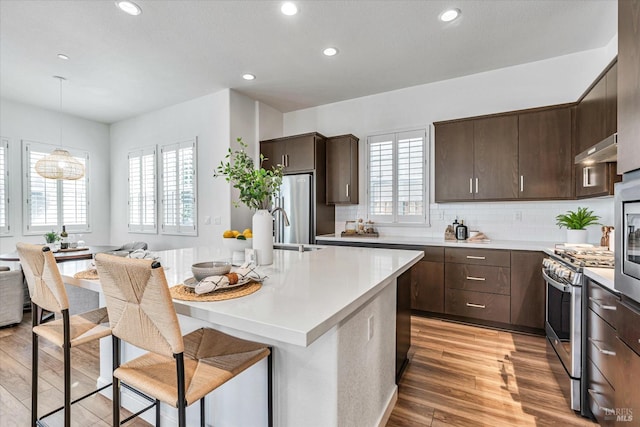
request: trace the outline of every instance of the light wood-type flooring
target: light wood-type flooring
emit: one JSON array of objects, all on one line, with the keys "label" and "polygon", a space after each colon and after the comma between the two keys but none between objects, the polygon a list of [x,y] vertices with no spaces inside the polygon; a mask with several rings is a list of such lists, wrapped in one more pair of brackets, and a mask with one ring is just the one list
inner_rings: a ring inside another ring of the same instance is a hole
[{"label": "light wood-type flooring", "polygon": [[[547,348],[545,338],[476,327],[438,320],[412,317],[412,347],[410,351],[410,363],[400,383],[398,401],[386,427],[407,427],[452,425],[459,426],[596,426],[572,412],[560,390],[556,375],[564,379],[563,369],[552,350]],[[28,426],[30,419],[31,349],[30,314],[26,313],[23,321],[19,326],[0,329],[0,427]],[[40,363],[40,414],[62,404],[62,354],[59,349],[41,340]],[[79,396],[94,388],[99,372],[99,349],[97,343],[92,343],[72,349],[72,371],[73,397]],[[111,401],[98,394],[72,407],[73,426],[109,426],[111,422]],[[61,413],[47,419],[50,426],[62,425]],[[143,420],[132,421],[129,426],[149,426]]]},{"label": "light wood-type flooring", "polygon": [[545,337],[506,332],[432,319],[413,316],[412,321],[412,346],[409,353],[410,362],[399,385],[398,401],[386,427],[449,426],[596,426],[596,424],[574,413],[559,388],[568,386],[563,368],[553,350],[547,346]]}]

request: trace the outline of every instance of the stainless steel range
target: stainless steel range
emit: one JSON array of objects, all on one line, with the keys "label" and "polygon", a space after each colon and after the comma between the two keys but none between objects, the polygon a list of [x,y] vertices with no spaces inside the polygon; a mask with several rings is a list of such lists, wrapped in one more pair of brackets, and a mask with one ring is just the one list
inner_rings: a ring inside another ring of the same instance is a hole
[{"label": "stainless steel range", "polygon": [[587,267],[614,268],[614,253],[605,248],[595,247],[563,247],[555,248],[543,262],[543,273],[546,283],[546,308],[545,329],[548,340],[558,356],[564,367],[570,383],[570,394],[569,399],[572,409],[579,412],[587,417],[586,405],[581,404],[584,394],[581,385],[583,346],[581,335],[583,326],[583,298],[582,289],[583,269]]}]

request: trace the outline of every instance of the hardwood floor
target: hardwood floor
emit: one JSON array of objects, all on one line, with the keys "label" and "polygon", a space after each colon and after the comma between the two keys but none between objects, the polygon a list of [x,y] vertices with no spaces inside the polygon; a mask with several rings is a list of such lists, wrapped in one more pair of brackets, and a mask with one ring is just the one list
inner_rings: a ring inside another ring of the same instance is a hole
[{"label": "hardwood floor", "polygon": [[[22,427],[30,425],[31,391],[31,314],[26,312],[22,323],[17,326],[0,329],[0,427]],[[62,405],[63,399],[63,363],[62,351],[42,338],[40,342],[39,393],[39,414],[43,414]],[[89,392],[96,388],[96,381],[99,375],[99,346],[97,342],[92,342],[71,349],[72,369],[71,373],[72,393],[72,400]],[[88,425],[102,427],[110,426],[112,414],[111,400],[96,394],[72,406],[72,426],[84,427]],[[48,426],[63,426],[63,416],[60,412],[45,419]],[[126,425],[134,427],[150,426],[142,420],[134,420]],[[123,411],[123,418],[130,413]]]},{"label": "hardwood floor", "polygon": [[[549,426],[553,425],[576,426],[596,426],[592,422],[575,414],[562,394],[560,387],[568,386],[563,368],[552,349],[547,347],[545,338],[482,328],[434,319],[413,316],[412,321],[412,346],[409,354],[410,362],[399,385],[398,401],[386,427],[449,426]],[[563,380],[558,382],[556,375]]]},{"label": "hardwood floor", "polygon": [[[563,369],[552,350],[548,349],[544,338],[481,328],[433,319],[412,317],[412,346],[410,352],[411,361],[400,383],[398,401],[386,427],[451,426],[532,426],[538,425],[595,426],[590,421],[575,415],[562,395],[556,375],[564,375]],[[23,322],[18,326],[0,329],[0,427],[26,427],[30,422],[31,352],[30,313],[26,313]],[[40,362],[40,414],[62,404],[62,355],[59,349],[41,339]],[[72,371],[73,397],[79,396],[94,388],[99,374],[99,350],[97,342],[72,349],[73,367]],[[73,426],[109,426],[111,422],[111,401],[98,394],[72,406]],[[46,420],[52,426],[62,425],[61,413]],[[139,427],[149,425],[141,420],[137,420],[127,425]]]}]

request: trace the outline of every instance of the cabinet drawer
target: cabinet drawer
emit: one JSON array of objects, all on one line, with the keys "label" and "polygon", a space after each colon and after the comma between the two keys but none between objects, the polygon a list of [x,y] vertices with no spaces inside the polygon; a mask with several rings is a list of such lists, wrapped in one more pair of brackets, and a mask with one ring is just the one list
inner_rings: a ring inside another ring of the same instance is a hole
[{"label": "cabinet drawer", "polygon": [[451,263],[447,263],[445,267],[445,281],[447,289],[456,289],[480,292],[486,292],[506,295],[510,295],[510,269],[502,267]]},{"label": "cabinet drawer", "polygon": [[509,323],[510,319],[510,296],[487,293],[468,291],[453,289],[447,289],[445,300],[445,313],[450,314],[479,319],[505,323]]},{"label": "cabinet drawer", "polygon": [[615,389],[616,372],[617,366],[620,362],[617,352],[616,334],[615,330],[590,309],[588,312],[587,353],[589,358]]},{"label": "cabinet drawer", "polygon": [[445,260],[446,262],[482,265],[488,265],[506,267],[510,267],[510,251],[502,250],[476,249],[472,248],[445,248]]},{"label": "cabinet drawer", "polygon": [[596,282],[589,280],[588,287],[588,304],[590,309],[597,314],[616,330],[617,328],[616,322],[618,309],[617,306],[617,302],[620,299],[615,295],[596,284]]},{"label": "cabinet drawer", "polygon": [[591,360],[587,360],[587,364],[586,368],[588,377],[587,391],[588,405],[590,410],[597,420],[599,424],[603,426],[615,424],[615,391],[606,379]]},{"label": "cabinet drawer", "polygon": [[637,311],[628,307],[626,303],[618,302],[617,306],[618,308],[618,336],[623,341],[637,353],[640,355],[640,312]]}]

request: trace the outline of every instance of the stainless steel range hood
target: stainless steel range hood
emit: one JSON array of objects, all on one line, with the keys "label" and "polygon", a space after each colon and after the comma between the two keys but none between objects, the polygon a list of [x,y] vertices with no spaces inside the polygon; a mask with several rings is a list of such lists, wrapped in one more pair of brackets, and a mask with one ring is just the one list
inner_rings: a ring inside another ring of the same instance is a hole
[{"label": "stainless steel range hood", "polygon": [[582,152],[575,157],[575,164],[591,164],[596,163],[617,162],[617,133],[606,138],[594,146]]}]

